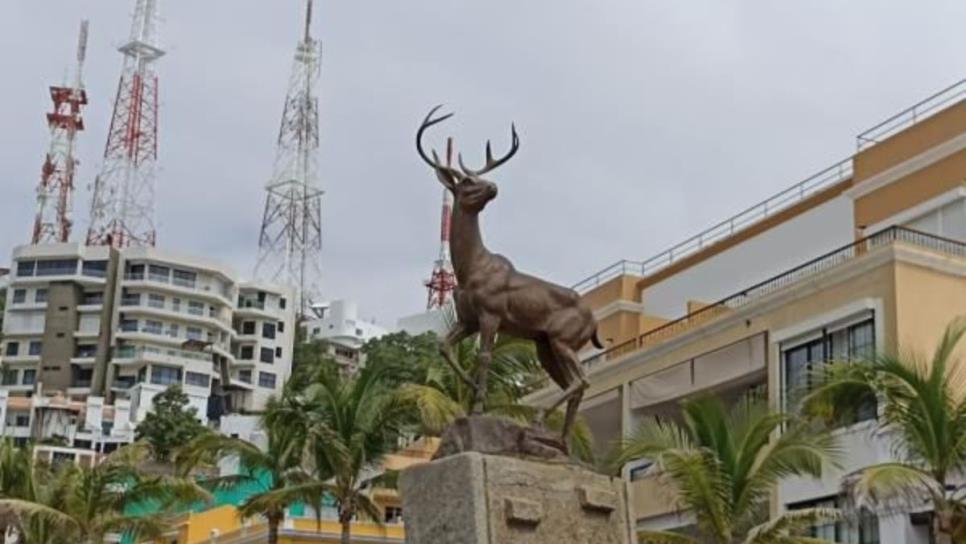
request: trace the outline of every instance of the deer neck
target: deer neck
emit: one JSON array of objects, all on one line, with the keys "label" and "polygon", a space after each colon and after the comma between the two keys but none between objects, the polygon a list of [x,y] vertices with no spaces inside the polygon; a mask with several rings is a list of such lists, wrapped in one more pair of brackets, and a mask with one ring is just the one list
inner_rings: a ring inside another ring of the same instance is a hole
[{"label": "deer neck", "polygon": [[476,263],[487,256],[489,252],[483,244],[479,224],[479,213],[467,212],[456,206],[453,212],[451,223],[450,251],[456,276],[458,282],[464,282]]}]

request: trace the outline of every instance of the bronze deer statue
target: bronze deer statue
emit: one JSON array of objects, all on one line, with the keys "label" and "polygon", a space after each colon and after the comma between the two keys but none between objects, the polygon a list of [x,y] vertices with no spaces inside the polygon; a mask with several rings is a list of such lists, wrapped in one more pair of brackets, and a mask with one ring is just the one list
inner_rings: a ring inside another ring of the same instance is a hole
[{"label": "bronze deer statue", "polygon": [[[512,141],[509,153],[495,160],[488,140],[486,146],[486,164],[479,170],[468,169],[459,154],[459,170],[441,163],[434,149],[430,158],[423,149],[422,139],[427,129],[450,118],[452,113],[433,119],[440,105],[430,111],[417,132],[416,141],[418,154],[435,172],[439,180],[454,196],[454,207],[451,220],[450,250],[457,282],[454,295],[457,323],[441,343],[442,356],[474,391],[473,414],[481,414],[487,394],[487,380],[495,338],[499,332],[534,341],[539,360],[544,370],[563,391],[560,397],[541,413],[540,420],[567,401],[562,438],[564,447],[575,422],[581,400],[588,384],[577,353],[591,340],[598,349],[604,349],[597,336],[597,322],[592,312],[575,291],[517,271],[506,257],[490,252],[483,242],[478,217],[488,203],[497,196],[497,186],[481,177],[507,162],[519,150],[519,139],[515,126],[511,126]],[[477,333],[480,333],[479,374],[474,381],[454,362],[452,346]]]}]

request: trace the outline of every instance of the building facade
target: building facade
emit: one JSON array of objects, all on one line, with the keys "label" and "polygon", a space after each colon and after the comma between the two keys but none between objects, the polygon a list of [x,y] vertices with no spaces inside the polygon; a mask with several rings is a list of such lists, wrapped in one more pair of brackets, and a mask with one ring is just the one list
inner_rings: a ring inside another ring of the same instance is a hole
[{"label": "building facade", "polygon": [[[733,402],[743,399],[766,399],[774,409],[793,413],[798,397],[810,388],[809,375],[831,361],[861,358],[877,352],[931,353],[950,319],[966,313],[966,106],[966,81],[905,111],[858,137],[857,154],[645,262],[620,261],[576,286],[596,312],[607,350],[583,353],[590,384],[582,410],[601,452],[653,417],[675,417],[681,399],[698,394],[712,394]],[[874,404],[855,423],[835,430],[845,455],[840,467],[826,471],[819,480],[793,478],[780,483],[774,494],[772,511],[842,504],[841,476],[894,457],[893,441],[877,424]],[[928,516],[922,511],[864,512],[860,517],[815,529],[815,536],[863,544],[927,544]],[[625,467],[633,516],[639,529],[681,529],[694,523],[644,459]],[[556,394],[552,387],[534,394],[532,401],[544,403]]]},{"label": "building facade", "polygon": [[368,341],[385,335],[390,332],[373,321],[367,321],[360,318],[357,303],[346,300],[336,300],[329,303],[314,306],[313,310],[318,318],[305,321],[303,325],[306,341],[323,340],[328,344],[329,353],[334,360],[350,370],[357,369],[363,362],[362,348]]},{"label": "building facade", "polygon": [[0,373],[0,406],[2,434],[22,440],[54,441],[61,447],[104,453],[133,440],[133,429],[151,408],[154,396],[172,385],[181,385],[202,421],[218,422],[222,414],[260,408],[268,396],[279,391],[290,371],[296,314],[287,290],[269,285],[241,283],[228,269],[206,260],[167,253],[153,248],[113,248],[69,243],[22,246],[14,250],[4,315]]}]

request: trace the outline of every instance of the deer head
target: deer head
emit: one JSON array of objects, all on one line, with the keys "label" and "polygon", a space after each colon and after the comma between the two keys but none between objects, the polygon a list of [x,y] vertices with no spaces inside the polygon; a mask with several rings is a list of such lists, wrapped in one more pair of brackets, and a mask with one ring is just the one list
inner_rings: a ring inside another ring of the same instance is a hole
[{"label": "deer head", "polygon": [[497,160],[493,158],[490,140],[486,145],[486,162],[482,169],[475,170],[465,167],[461,153],[458,157],[459,170],[442,163],[436,151],[431,150],[432,160],[422,148],[422,137],[427,129],[452,117],[452,113],[432,118],[442,106],[436,106],[428,114],[419,128],[416,138],[417,150],[420,156],[436,173],[438,179],[454,196],[455,205],[461,209],[473,213],[478,213],[493,199],[497,196],[498,190],[495,184],[482,178],[482,176],[496,169],[515,155],[519,148],[519,139],[514,125],[511,125],[511,147],[507,154]]}]

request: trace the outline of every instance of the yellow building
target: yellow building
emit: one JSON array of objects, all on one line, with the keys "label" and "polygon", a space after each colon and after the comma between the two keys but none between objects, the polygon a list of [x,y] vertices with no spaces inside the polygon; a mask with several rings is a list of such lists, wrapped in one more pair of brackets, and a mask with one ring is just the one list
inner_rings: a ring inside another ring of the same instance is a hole
[{"label": "yellow building", "polygon": [[[831,359],[901,349],[931,352],[949,319],[966,313],[966,80],[931,97],[858,136],[856,154],[644,262],[620,261],[577,286],[595,310],[607,351],[584,353],[591,386],[582,409],[601,451],[654,415],[675,413],[680,399],[703,391],[727,398],[767,397],[774,408],[785,408],[791,388],[802,386],[806,372]],[[775,493],[774,509],[836,503],[841,475],[891,458],[889,436],[874,432],[874,418],[839,431],[847,455],[840,470],[827,473],[821,481],[798,479],[782,482]],[[680,529],[693,523],[642,464],[625,468],[631,499],[632,517],[640,529]],[[915,513],[896,511],[862,527],[841,526],[841,541],[889,544],[929,542],[925,526]],[[532,395],[533,402],[545,402],[556,394],[552,387]]]}]

